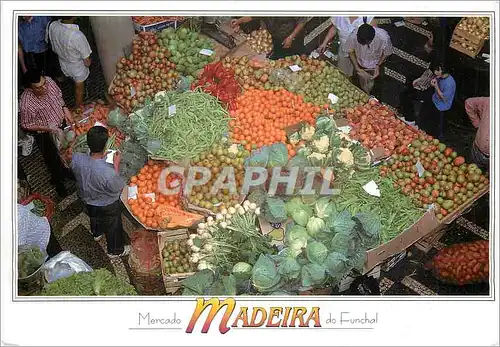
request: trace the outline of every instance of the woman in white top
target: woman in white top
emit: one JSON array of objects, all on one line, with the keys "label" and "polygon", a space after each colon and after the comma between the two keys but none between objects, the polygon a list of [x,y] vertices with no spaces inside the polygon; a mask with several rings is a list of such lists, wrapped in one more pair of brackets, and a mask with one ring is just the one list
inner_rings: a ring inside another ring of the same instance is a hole
[{"label": "woman in white top", "polygon": [[338,66],[340,70],[344,72],[347,76],[352,77],[354,69],[349,57],[349,52],[345,48],[345,44],[351,32],[356,28],[363,24],[365,21],[373,26],[376,26],[376,21],[372,15],[367,17],[331,17],[332,25],[327,34],[323,42],[318,49],[321,52],[325,51],[328,44],[333,38],[338,30],[340,45],[338,55]]}]

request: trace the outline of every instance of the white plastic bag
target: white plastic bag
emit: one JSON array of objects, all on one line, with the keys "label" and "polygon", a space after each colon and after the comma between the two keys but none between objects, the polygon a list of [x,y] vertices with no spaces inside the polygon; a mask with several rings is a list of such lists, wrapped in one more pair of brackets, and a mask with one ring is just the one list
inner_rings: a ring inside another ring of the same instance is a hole
[{"label": "white plastic bag", "polygon": [[45,263],[44,268],[45,277],[48,283],[51,283],[59,279],[71,276],[75,273],[82,272],[92,272],[93,270],[86,262],[67,251],[63,251],[58,254],[54,257],[50,259]]}]

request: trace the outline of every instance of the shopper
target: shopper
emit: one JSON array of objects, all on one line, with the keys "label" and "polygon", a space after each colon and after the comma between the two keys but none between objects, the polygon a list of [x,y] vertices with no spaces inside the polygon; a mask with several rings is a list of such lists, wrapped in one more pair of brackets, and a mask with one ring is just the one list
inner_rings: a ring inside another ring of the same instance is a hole
[{"label": "shopper", "polygon": [[477,97],[475,98],[470,98],[465,101],[465,109],[472,123],[477,130],[476,136],[471,151],[471,155],[472,161],[476,163],[481,168],[489,172],[490,136],[490,102],[489,97]]},{"label": "shopper", "polygon": [[91,64],[90,56],[92,51],[88,42],[85,36],[79,29],[78,25],[74,24],[76,17],[63,17],[63,20],[54,21],[48,26],[46,39],[51,45],[53,50],[58,56],[62,71],[64,75],[71,78],[75,83],[75,108],[79,108],[83,105],[84,97],[84,92],[85,82],[89,75],[89,67]]},{"label": "shopper", "polygon": [[358,77],[359,85],[366,93],[370,94],[374,86],[375,82],[380,77],[380,68],[388,56],[392,54],[392,44],[389,36],[385,30],[373,26],[367,23],[367,19],[365,19],[363,24],[352,31],[347,40],[345,47],[349,52],[350,58]]},{"label": "shopper", "polygon": [[23,16],[19,19],[18,26],[18,56],[22,72],[24,74],[30,69],[39,69],[47,75],[47,57],[48,47],[45,38],[47,25],[50,23],[50,17],[44,16]]},{"label": "shopper", "polygon": [[[418,128],[417,121],[420,110],[424,102],[432,96],[433,90],[431,87],[431,81],[434,77],[432,70],[426,69],[422,75],[406,85],[404,90],[400,95],[400,111],[403,116],[404,120],[407,124]],[[412,81],[411,77],[407,80]]]},{"label": "shopper", "polygon": [[47,252],[48,256],[53,257],[63,250],[62,249],[56,239],[51,229],[49,222],[46,218],[38,216],[31,212],[28,206],[24,206],[20,204],[17,204],[18,228],[18,246],[38,246],[42,251]]},{"label": "shopper", "polygon": [[352,77],[354,68],[349,56],[349,52],[346,48],[346,41],[353,30],[366,22],[373,26],[376,26],[376,21],[373,16],[367,17],[344,17],[331,17],[332,26],[330,28],[325,38],[322,43],[318,48],[319,52],[323,53],[337,33],[339,38],[340,44],[338,52],[338,66],[340,70],[344,72],[345,75]]},{"label": "shopper", "polygon": [[430,135],[441,140],[443,139],[444,125],[444,112],[449,110],[452,106],[456,89],[456,84],[454,78],[450,75],[447,67],[442,63],[436,63],[434,67],[431,68],[435,76],[430,83],[434,90],[433,96],[425,101],[421,109],[417,125]]},{"label": "shopper", "polygon": [[[300,55],[304,53],[304,31],[303,29],[308,19],[304,17],[265,17],[261,20],[272,37],[273,45],[273,50],[270,56],[271,59],[280,59],[289,56],[296,55]],[[232,20],[231,24],[235,31],[239,31],[241,24],[252,22],[253,17],[242,17],[238,19]]]},{"label": "shopper", "polygon": [[76,177],[79,197],[85,202],[91,221],[91,230],[95,240],[99,241],[104,234],[106,236],[108,256],[112,258],[129,255],[130,247],[124,245],[125,233],[122,226],[120,194],[126,182],[119,176],[120,154],[115,152],[112,166],[106,162],[107,154],[104,150],[109,137],[108,130],[100,125],[91,128],[87,134],[87,143],[90,150],[90,155],[77,153],[72,154],[72,168]]},{"label": "shopper", "polygon": [[20,124],[23,130],[31,133],[34,137],[37,145],[42,154],[45,163],[51,176],[51,184],[55,185],[57,193],[63,197],[67,195],[66,189],[64,188],[63,181],[65,177],[71,178],[71,174],[63,165],[60,159],[59,153],[53,140],[52,136],[61,134],[62,130],[66,123],[73,124],[73,116],[64,103],[61,90],[53,80],[49,77],[43,76],[40,70],[28,70],[24,77],[26,89],[22,92],[20,103]]}]

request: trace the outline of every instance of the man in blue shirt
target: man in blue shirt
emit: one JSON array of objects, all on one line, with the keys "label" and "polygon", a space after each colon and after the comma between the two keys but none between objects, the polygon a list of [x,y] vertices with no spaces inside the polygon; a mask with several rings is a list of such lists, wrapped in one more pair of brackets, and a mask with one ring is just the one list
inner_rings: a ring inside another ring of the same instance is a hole
[{"label": "man in blue shirt", "polygon": [[40,69],[47,75],[47,54],[48,46],[45,40],[45,36],[46,30],[51,18],[46,16],[23,16],[19,19],[18,26],[18,55],[22,72],[25,73],[29,69]]},{"label": "man in blue shirt", "polygon": [[95,240],[99,241],[104,233],[107,243],[107,253],[110,258],[129,255],[130,246],[124,244],[125,233],[122,225],[120,195],[125,183],[119,174],[120,155],[115,151],[112,166],[106,162],[107,154],[104,150],[109,137],[107,129],[96,125],[87,132],[87,143],[90,150],[90,155],[79,153],[73,153],[71,166],[76,179],[79,197],[86,203],[91,223],[91,230]]},{"label": "man in blue shirt", "polygon": [[456,84],[454,78],[449,73],[449,71],[445,65],[441,63],[437,63],[432,69],[436,78],[431,80],[431,86],[435,89],[431,99],[425,102],[420,113],[419,126],[426,132],[436,138],[442,140],[444,128],[444,116],[443,112],[450,110],[453,104],[456,90]]}]

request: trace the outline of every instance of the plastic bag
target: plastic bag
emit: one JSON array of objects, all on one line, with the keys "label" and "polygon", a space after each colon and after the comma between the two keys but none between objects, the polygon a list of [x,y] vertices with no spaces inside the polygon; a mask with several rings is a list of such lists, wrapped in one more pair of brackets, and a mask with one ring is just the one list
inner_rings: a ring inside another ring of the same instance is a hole
[{"label": "plastic bag", "polygon": [[477,283],[486,283],[489,279],[489,241],[485,240],[481,240],[472,242],[455,244],[439,251],[425,267],[433,273],[436,278],[445,283],[452,284],[461,285]]},{"label": "plastic bag", "polygon": [[146,148],[149,153],[155,154],[161,147],[162,146],[160,141],[155,139],[149,139],[147,143],[147,144]]},{"label": "plastic bag", "polygon": [[18,279],[25,279],[30,277],[37,272],[41,268],[48,256],[46,252],[42,250],[37,246],[31,245],[22,245],[18,247]]},{"label": "plastic bag", "polygon": [[297,92],[304,84],[302,79],[299,74],[295,73],[291,69],[287,68],[281,68],[275,69],[270,73],[269,79],[272,84],[278,85],[292,92]]},{"label": "plastic bag", "polygon": [[193,81],[193,79],[191,76],[185,77],[186,76],[182,76],[178,78],[176,90],[179,92],[184,92],[190,89]]},{"label": "plastic bag", "polygon": [[83,272],[90,272],[94,270],[84,261],[71,253],[67,251],[63,251],[58,254],[54,257],[49,260],[44,266],[45,277],[48,283],[51,283],[59,279],[68,277],[76,273]]}]

